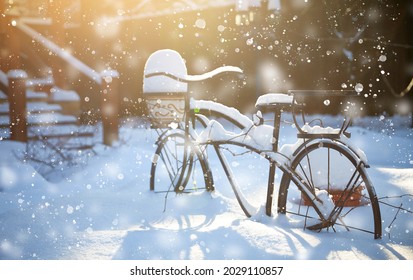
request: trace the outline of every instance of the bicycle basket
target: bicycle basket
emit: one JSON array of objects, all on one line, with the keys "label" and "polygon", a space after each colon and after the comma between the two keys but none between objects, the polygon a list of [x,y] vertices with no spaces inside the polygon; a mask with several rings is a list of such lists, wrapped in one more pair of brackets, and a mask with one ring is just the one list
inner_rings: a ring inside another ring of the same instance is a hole
[{"label": "bicycle basket", "polygon": [[188,86],[186,82],[180,81],[171,77],[172,76],[184,77],[187,73],[187,69],[184,60],[178,52],[166,49],[157,51],[150,55],[145,65],[144,73],[143,92],[151,125],[154,128],[165,128],[174,122],[179,122],[183,121],[185,110],[185,96],[188,90]]}]

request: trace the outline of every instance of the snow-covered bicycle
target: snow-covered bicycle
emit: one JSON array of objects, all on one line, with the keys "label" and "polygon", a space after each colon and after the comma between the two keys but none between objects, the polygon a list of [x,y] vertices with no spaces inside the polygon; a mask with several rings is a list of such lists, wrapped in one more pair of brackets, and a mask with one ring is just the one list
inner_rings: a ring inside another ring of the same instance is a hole
[{"label": "snow-covered bicycle", "polygon": [[[307,122],[302,111],[308,98],[329,98],[358,95],[356,91],[290,91],[285,94],[271,93],[260,96],[255,104],[259,110],[251,119],[242,114],[238,110],[213,101],[195,100],[188,95],[188,83],[201,81],[226,72],[242,73],[241,68],[225,66],[202,75],[188,75],[185,63],[180,54],[172,50],[160,50],[150,56],[145,66],[143,88],[151,125],[159,134],[156,144],[156,150],[151,164],[150,185],[151,190],[168,194],[172,192],[181,193],[202,190],[213,191],[215,187],[209,159],[211,149],[215,151],[240,205],[245,214],[249,217],[256,215],[264,205],[266,215],[271,216],[275,194],[276,168],[282,171],[276,202],[278,214],[287,214],[292,223],[308,229],[320,231],[324,229],[339,232],[357,230],[373,234],[374,238],[380,238],[382,234],[381,217],[378,200],[372,183],[367,173],[368,164],[365,154],[348,140],[350,135],[347,131],[351,119],[345,117],[340,128],[326,127]],[[268,181],[265,191],[253,184],[239,184],[227,157],[228,152],[244,155],[252,154],[265,159],[269,162]],[[279,146],[281,115],[284,110],[292,111],[293,120],[298,132],[296,143]],[[273,125],[267,125],[263,116],[274,114]],[[302,125],[299,124],[298,115],[302,116]],[[228,125],[238,130],[227,129]]]}]

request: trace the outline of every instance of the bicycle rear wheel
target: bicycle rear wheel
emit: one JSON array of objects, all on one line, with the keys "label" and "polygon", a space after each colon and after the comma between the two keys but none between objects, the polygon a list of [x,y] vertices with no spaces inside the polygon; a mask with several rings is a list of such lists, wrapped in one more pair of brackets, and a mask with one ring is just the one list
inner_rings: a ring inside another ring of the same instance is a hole
[{"label": "bicycle rear wheel", "polygon": [[212,174],[207,161],[204,157],[203,153],[199,147],[186,137],[184,132],[178,130],[161,137],[157,143],[157,147],[152,162],[150,174],[150,190],[163,193],[175,192],[179,193],[196,191],[204,189],[210,192],[214,190]]},{"label": "bicycle rear wheel", "polygon": [[[281,180],[278,201],[278,212],[289,215],[293,221],[298,223],[303,227],[315,230],[331,229],[335,232],[350,231],[356,230],[373,234],[376,239],[381,237],[381,219],[380,210],[376,194],[363,162],[346,146],[335,141],[325,139],[304,146],[298,154],[293,158],[291,168],[299,177],[303,185],[307,186],[310,196],[305,194],[291,179],[290,174],[284,174]],[[312,203],[311,199],[317,200],[324,195],[322,207],[316,206],[321,204]],[[326,205],[330,203],[330,208]]]}]

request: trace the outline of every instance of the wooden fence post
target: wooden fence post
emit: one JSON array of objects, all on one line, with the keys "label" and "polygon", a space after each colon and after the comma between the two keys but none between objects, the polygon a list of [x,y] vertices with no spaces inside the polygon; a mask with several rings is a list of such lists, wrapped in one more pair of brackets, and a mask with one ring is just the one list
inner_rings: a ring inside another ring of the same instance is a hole
[{"label": "wooden fence post", "polygon": [[106,70],[101,73],[102,80],[101,103],[102,116],[103,136],[103,144],[110,146],[119,139],[119,109],[120,105],[119,86],[119,75],[117,71],[111,70]]},{"label": "wooden fence post", "polygon": [[[64,1],[60,0],[49,1],[48,14],[52,21],[52,25],[50,26],[50,30],[52,37],[52,41],[61,48],[65,48],[66,44],[65,16],[65,8]],[[64,68],[65,64],[61,60],[58,55],[53,55],[49,57],[50,59],[50,64],[52,71],[53,77],[56,85],[61,88],[67,88],[68,84],[66,69]]]},{"label": "wooden fence post", "polygon": [[14,69],[21,69],[21,59],[20,55],[21,49],[21,35],[18,31],[16,27],[18,23],[17,19],[11,16],[7,15],[3,19],[5,26],[5,35],[4,41],[5,51],[7,58],[3,53],[2,56],[7,59],[2,59],[1,65],[3,72],[7,72]]},{"label": "wooden fence post", "polygon": [[27,75],[25,71],[21,70],[10,70],[8,73],[8,97],[9,107],[10,123],[10,130],[11,140],[19,141],[23,142],[27,142],[27,121],[26,98],[26,85]]}]

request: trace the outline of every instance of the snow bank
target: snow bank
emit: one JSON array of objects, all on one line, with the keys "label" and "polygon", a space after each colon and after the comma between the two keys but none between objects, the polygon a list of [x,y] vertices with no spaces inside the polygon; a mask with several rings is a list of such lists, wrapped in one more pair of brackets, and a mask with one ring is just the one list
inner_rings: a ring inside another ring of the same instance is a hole
[{"label": "snow bank", "polygon": [[[171,193],[167,195],[149,192],[149,170],[157,135],[154,131],[137,125],[135,121],[129,126],[123,126],[120,131],[121,141],[112,148],[97,144],[94,149],[96,155],[83,165],[67,170],[55,170],[53,183],[46,181],[27,163],[14,156],[25,152],[25,144],[0,140],[0,187],[0,259],[191,259],[322,259],[413,259],[412,214],[381,204],[384,235],[382,241],[374,240],[371,235],[357,232],[315,232],[304,229],[283,215],[265,216],[264,209],[248,220],[242,212],[225,177],[219,169],[219,162],[211,155],[210,162],[215,177],[216,191],[212,194],[203,192],[179,195]],[[384,135],[374,128],[351,127],[352,140],[363,146],[371,162],[369,173],[379,197],[394,197],[383,201],[409,209],[413,207],[411,197],[397,197],[404,193],[412,193],[411,182],[413,169],[408,157],[412,150],[412,128],[401,127],[395,122],[393,126],[397,135]],[[257,182],[268,171],[268,162],[261,166],[259,160],[252,170],[243,160],[238,160],[238,171],[244,174],[242,183],[249,183],[260,188]],[[287,125],[282,128],[281,144],[295,142],[296,128]],[[380,153],[387,151],[393,154],[392,158],[381,159]],[[217,136],[225,135],[217,126]],[[398,150],[409,152],[399,155]],[[376,141],[375,137],[383,137]]]},{"label": "snow bank", "polygon": [[51,191],[53,188],[31,165],[24,160],[25,152],[25,144],[11,141],[1,141],[0,150],[1,155],[0,160],[0,192],[17,192],[39,190],[39,188],[45,189]]}]

